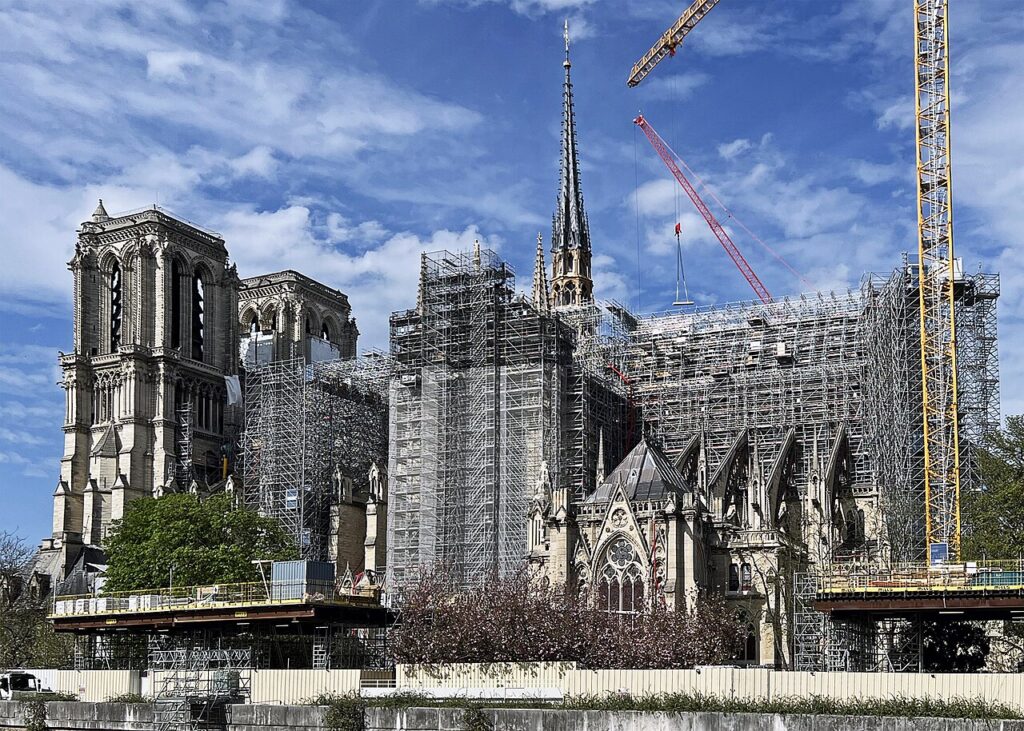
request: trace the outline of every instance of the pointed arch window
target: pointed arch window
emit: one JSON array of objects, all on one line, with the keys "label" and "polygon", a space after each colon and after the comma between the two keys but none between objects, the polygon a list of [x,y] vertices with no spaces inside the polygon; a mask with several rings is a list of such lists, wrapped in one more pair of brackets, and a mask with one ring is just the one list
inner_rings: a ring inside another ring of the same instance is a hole
[{"label": "pointed arch window", "polygon": [[119,263],[115,260],[112,265],[110,273],[110,346],[110,352],[116,352],[121,344],[122,318],[122,272]]},{"label": "pointed arch window", "polygon": [[606,551],[604,564],[597,576],[597,600],[599,608],[608,612],[624,614],[632,614],[642,612],[645,606],[645,574],[638,552],[630,541],[623,537],[614,540]]},{"label": "pointed arch window", "polygon": [[180,262],[174,259],[171,269],[171,348],[181,348],[182,316],[182,274]]},{"label": "pointed arch window", "polygon": [[740,586],[739,567],[737,563],[732,563],[729,565],[728,586],[728,591],[733,592],[739,591]]},{"label": "pointed arch window", "polygon": [[192,279],[192,358],[201,362],[204,358],[205,314],[205,286],[201,275],[197,272]]},{"label": "pointed arch window", "polygon": [[326,318],[322,323],[320,335],[321,339],[327,341],[331,341],[331,334],[329,324]]}]

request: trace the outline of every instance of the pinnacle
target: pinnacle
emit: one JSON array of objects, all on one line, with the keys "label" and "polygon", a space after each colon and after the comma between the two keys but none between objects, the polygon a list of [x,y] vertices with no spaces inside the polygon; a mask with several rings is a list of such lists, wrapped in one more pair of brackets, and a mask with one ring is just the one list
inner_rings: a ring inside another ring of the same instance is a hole
[{"label": "pinnacle", "polygon": [[98,199],[98,204],[91,217],[94,222],[101,222],[109,219],[109,216],[103,204],[102,199]]}]

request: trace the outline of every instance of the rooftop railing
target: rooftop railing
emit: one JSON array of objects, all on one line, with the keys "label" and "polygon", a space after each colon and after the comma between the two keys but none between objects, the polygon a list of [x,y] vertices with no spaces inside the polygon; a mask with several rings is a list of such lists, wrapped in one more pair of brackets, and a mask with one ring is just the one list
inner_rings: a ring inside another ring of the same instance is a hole
[{"label": "rooftop railing", "polygon": [[896,564],[886,567],[859,565],[833,567],[832,572],[819,574],[817,578],[819,593],[939,592],[943,591],[970,592],[996,591],[1001,592],[1024,591],[1024,560],[1009,560],[1005,561],[983,561],[954,564]]},{"label": "rooftop railing", "polygon": [[367,605],[379,602],[379,589],[375,587],[357,587],[338,589],[333,583],[308,581],[277,581],[202,585],[119,592],[104,592],[100,595],[79,595],[57,596],[51,617],[57,618],[81,616],[190,611],[208,609],[222,609],[303,604]]}]

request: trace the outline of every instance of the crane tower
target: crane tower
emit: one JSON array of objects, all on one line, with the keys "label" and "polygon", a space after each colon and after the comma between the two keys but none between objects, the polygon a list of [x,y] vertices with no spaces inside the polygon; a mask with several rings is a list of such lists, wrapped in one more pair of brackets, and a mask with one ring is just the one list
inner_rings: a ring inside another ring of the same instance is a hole
[{"label": "crane tower", "polygon": [[955,309],[954,301],[957,271],[953,240],[950,147],[948,24],[948,0],[915,0],[915,108],[916,120],[919,256],[919,294],[923,419],[924,479],[927,540],[932,560],[958,560],[960,549],[960,460]]}]

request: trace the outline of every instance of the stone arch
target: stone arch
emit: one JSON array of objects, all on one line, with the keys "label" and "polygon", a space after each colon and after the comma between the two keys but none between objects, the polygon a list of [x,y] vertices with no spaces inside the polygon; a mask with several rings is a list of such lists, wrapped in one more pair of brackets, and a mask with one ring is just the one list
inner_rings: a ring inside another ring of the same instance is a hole
[{"label": "stone arch", "polygon": [[303,327],[303,332],[306,337],[320,337],[322,319],[318,308],[314,307],[307,307],[305,314],[305,319]]},{"label": "stone arch", "polygon": [[165,310],[169,313],[167,326],[170,347],[181,349],[184,345],[189,319],[189,287],[188,282],[191,278],[192,270],[191,262],[181,252],[171,249],[168,253],[166,262],[167,270],[168,303]]},{"label": "stone arch", "polygon": [[122,259],[112,251],[107,251],[99,261],[100,280],[99,284],[100,322],[100,344],[103,352],[114,353],[124,342],[126,315],[126,295],[129,291],[125,278],[125,270]]},{"label": "stone arch", "polygon": [[242,310],[239,316],[239,325],[244,336],[250,336],[255,328],[257,331],[259,327],[259,315],[255,306],[250,304],[245,306]]},{"label": "stone arch", "polygon": [[259,319],[260,329],[263,333],[268,334],[276,332],[280,323],[280,315],[281,309],[276,301],[272,300],[261,306],[259,312]]},{"label": "stone arch", "polygon": [[334,315],[326,312],[321,321],[320,327],[317,335],[322,339],[334,343],[340,339],[341,327]]},{"label": "stone arch", "polygon": [[212,345],[215,341],[214,323],[216,319],[215,292],[214,276],[205,263],[199,262],[194,266],[190,280],[190,328],[191,356],[194,360],[206,362],[212,361],[213,350]]}]

